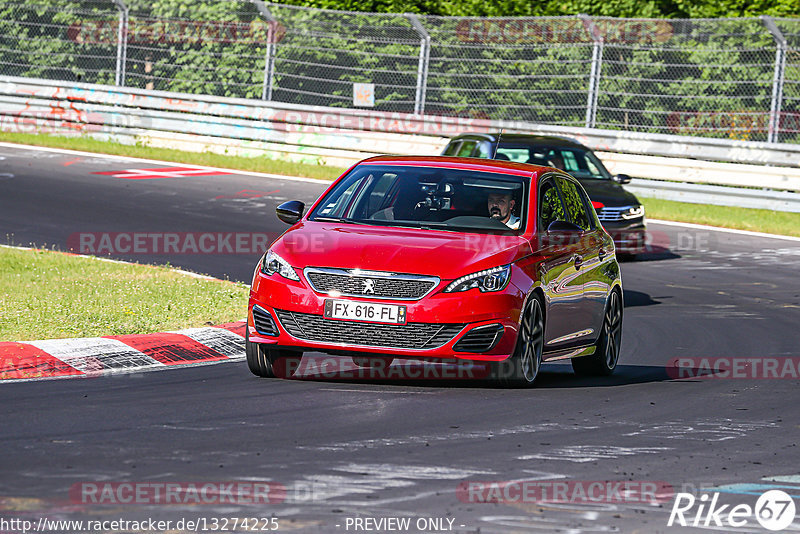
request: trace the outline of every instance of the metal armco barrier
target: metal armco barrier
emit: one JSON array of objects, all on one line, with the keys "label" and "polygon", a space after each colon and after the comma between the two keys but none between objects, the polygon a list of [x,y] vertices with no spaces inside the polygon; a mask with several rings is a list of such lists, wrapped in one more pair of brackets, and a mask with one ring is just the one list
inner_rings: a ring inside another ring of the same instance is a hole
[{"label": "metal armco barrier", "polygon": [[[479,119],[369,111],[358,109],[301,106],[250,100],[0,76],[0,130],[80,135],[195,151],[205,151],[343,166],[376,154],[438,154],[449,138],[460,133],[498,131],[566,136],[576,139],[597,151],[613,172],[660,180],[770,189],[800,192],[800,145],[736,141],[532,124],[518,121],[491,121]],[[746,205],[740,199],[753,195],[752,190],[727,187],[727,195],[704,195],[702,201],[686,195],[684,201]],[[763,194],[756,207],[785,210],[799,201],[791,199],[798,194],[790,192],[779,201]]]}]

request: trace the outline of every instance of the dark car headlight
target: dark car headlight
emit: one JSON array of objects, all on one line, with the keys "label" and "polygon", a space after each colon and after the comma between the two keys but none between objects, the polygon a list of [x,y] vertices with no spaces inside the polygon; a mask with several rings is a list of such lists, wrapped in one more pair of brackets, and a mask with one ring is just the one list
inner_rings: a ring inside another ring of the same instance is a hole
[{"label": "dark car headlight", "polygon": [[620,215],[623,219],[627,220],[642,217],[644,216],[645,210],[643,204],[638,206],[632,206],[627,210],[620,213]]},{"label": "dark car headlight", "polygon": [[270,276],[273,274],[277,273],[285,278],[296,281],[299,281],[299,277],[292,267],[282,258],[277,254],[271,250],[268,250],[262,259],[260,269],[261,273]]},{"label": "dark car headlight", "polygon": [[446,287],[443,291],[450,293],[467,291],[474,288],[478,288],[482,292],[488,292],[501,291],[507,286],[510,276],[510,265],[506,265],[474,273],[459,278],[455,280]]}]

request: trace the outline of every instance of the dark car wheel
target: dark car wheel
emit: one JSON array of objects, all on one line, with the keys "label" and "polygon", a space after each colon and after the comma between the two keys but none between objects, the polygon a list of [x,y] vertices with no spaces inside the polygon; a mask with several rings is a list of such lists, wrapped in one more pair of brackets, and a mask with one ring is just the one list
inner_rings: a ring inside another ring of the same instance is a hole
[{"label": "dark car wheel", "polygon": [[513,387],[527,387],[532,386],[538,375],[541,365],[544,340],[544,334],[545,320],[542,305],[539,299],[534,296],[528,302],[523,314],[515,352],[508,360],[494,364],[493,374],[502,384]]},{"label": "dark car wheel", "polygon": [[267,348],[262,344],[251,342],[249,340],[249,328],[246,328],[245,343],[246,347],[246,357],[249,369],[254,375],[265,378],[273,378],[275,377],[286,378],[290,377],[299,366],[302,358],[302,353],[271,348]]},{"label": "dark car wheel", "polygon": [[618,363],[620,348],[622,328],[623,310],[622,301],[618,292],[614,289],[611,293],[607,302],[601,333],[595,345],[595,354],[588,356],[576,358],[571,361],[574,372],[579,375],[600,376],[608,376],[613,373]]},{"label": "dark car wheel", "polygon": [[247,364],[250,370],[254,375],[261,377],[270,378],[275,377],[272,365],[272,361],[267,357],[267,353],[263,349],[260,344],[249,341],[249,327],[246,327],[245,343]]}]

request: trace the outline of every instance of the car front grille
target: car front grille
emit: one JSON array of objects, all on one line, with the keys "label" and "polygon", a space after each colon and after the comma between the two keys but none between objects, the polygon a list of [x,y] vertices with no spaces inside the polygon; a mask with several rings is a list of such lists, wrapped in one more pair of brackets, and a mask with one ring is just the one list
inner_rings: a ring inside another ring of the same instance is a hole
[{"label": "car front grille", "polygon": [[418,300],[430,292],[438,285],[440,280],[436,277],[430,277],[405,274],[381,272],[369,272],[354,270],[319,268],[305,268],[304,274],[314,290],[321,293],[327,293],[334,291],[344,296],[352,296],[382,299],[407,300]]},{"label": "car front grille", "polygon": [[618,222],[626,220],[621,215],[630,211],[633,206],[619,206],[617,207],[604,207],[596,210],[598,218],[601,222]]},{"label": "car front grille", "polygon": [[463,329],[464,324],[409,323],[405,325],[378,324],[326,319],[320,315],[276,310],[279,320],[288,333],[297,338],[305,340],[375,347],[413,349],[423,350],[441,347],[454,338]]},{"label": "car front grille", "polygon": [[262,335],[277,336],[278,334],[277,328],[271,314],[258,306],[253,306],[252,314],[253,314],[254,325],[257,332]]},{"label": "car front grille", "polygon": [[474,328],[465,335],[455,344],[454,349],[458,351],[471,352],[476,353],[485,352],[493,348],[501,338],[504,330],[504,326],[497,324],[493,324]]}]

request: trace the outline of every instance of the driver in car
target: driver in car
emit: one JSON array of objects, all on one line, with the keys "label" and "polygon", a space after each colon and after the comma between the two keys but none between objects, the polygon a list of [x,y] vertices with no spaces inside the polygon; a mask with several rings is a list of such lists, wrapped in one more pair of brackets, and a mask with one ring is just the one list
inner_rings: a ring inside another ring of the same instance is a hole
[{"label": "driver in car", "polygon": [[490,217],[504,223],[510,228],[515,230],[520,228],[520,218],[514,215],[512,211],[515,205],[515,201],[510,194],[498,193],[490,193],[488,196],[488,208]]}]

